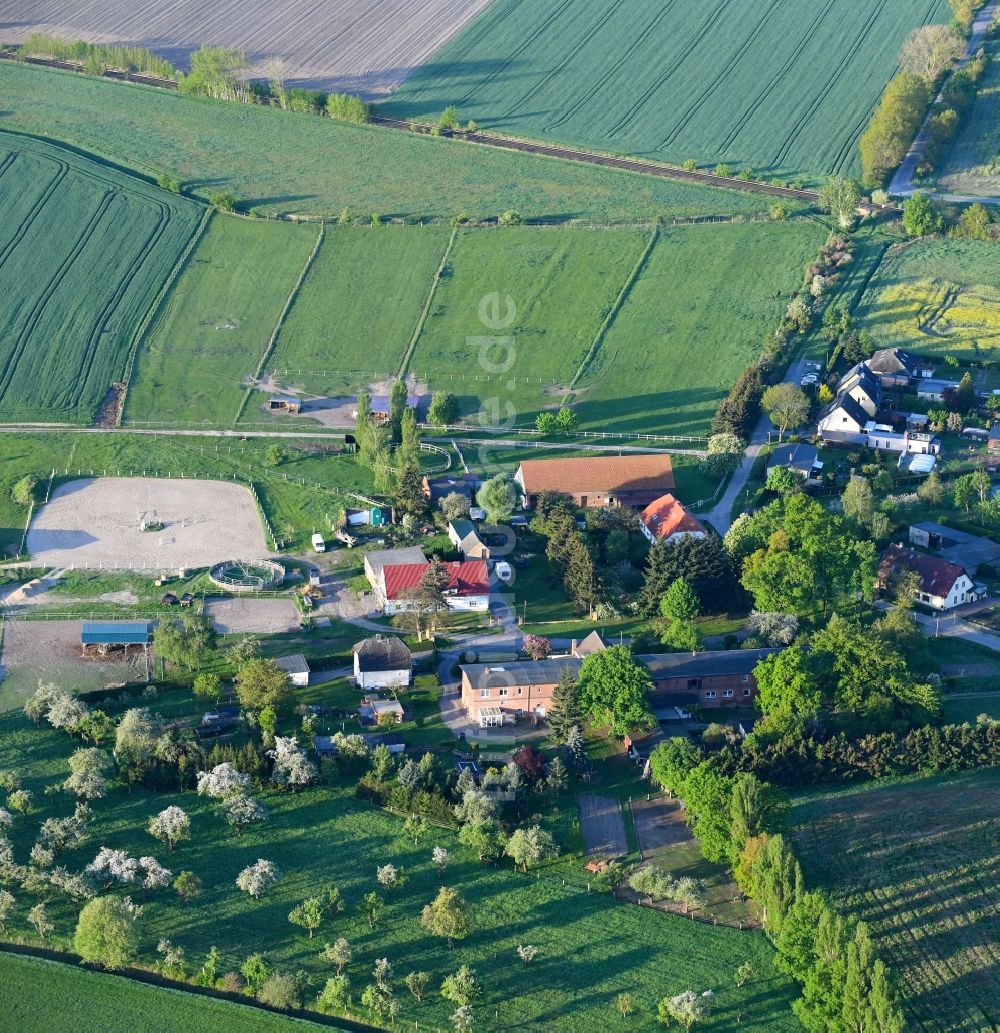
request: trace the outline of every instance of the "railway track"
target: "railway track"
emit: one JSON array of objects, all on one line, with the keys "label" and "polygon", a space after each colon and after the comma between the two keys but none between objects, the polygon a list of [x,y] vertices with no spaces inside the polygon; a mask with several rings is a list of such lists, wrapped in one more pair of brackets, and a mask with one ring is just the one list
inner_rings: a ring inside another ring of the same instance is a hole
[{"label": "railway track", "polygon": [[[690,171],[677,167],[635,158],[613,156],[576,148],[475,132],[452,133],[443,131],[441,135],[487,146],[574,161],[704,185],[744,191],[803,201],[813,204],[818,202],[819,196],[817,191],[797,189],[731,177],[724,177],[705,172]],[[409,122],[372,115],[370,122],[383,127],[429,135],[430,127],[411,127]]]},{"label": "railway track", "polygon": [[[566,160],[695,184],[767,195],[814,204],[818,203],[818,192],[716,175],[706,172],[693,171],[637,158],[615,156],[567,146],[477,132],[460,132],[442,131],[440,135],[484,146]],[[103,73],[104,78],[177,91],[178,81],[144,74],[109,70]],[[81,67],[75,63],[52,59],[29,57],[19,58],[15,50],[0,50],[1,59],[80,73]],[[385,128],[429,136],[432,127],[375,115],[370,120],[372,124]]]}]

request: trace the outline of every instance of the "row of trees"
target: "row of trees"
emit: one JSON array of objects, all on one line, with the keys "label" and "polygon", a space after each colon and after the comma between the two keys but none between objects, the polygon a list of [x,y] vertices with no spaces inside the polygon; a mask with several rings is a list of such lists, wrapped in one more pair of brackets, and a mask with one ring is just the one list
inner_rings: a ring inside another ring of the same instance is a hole
[{"label": "row of trees", "polygon": [[889,83],[859,143],[863,175],[866,182],[881,185],[888,174],[901,163],[923,119],[930,100],[930,90],[927,80],[916,72],[901,71]]},{"label": "row of trees", "polygon": [[[806,268],[803,288],[792,297],[777,330],[765,340],[763,352],[742,373],[719,406],[712,420],[712,435],[731,435],[739,439],[748,439],[761,415],[761,400],[771,381],[778,379],[789,343],[796,336],[808,332],[817,313],[823,310],[828,291],[838,281],[838,270],[852,261],[853,241],[840,234],[832,234],[823,246],[818,259]],[[855,190],[846,180],[829,184],[823,200],[840,222],[853,217],[852,202]],[[801,413],[804,400],[808,414],[808,399],[800,392],[794,394],[778,383],[778,393],[772,395],[775,415],[785,411],[800,414],[799,422],[783,420],[784,430],[805,420]]]},{"label": "row of trees", "polygon": [[821,894],[807,891],[801,869],[782,830],[788,808],[787,798],[751,773],[728,775],[703,759],[701,751],[687,739],[674,738],[658,746],[650,758],[653,778],[684,801],[686,816],[707,859],[732,867],[737,883],[761,906],[764,928],[777,951],[777,965],[799,982],[803,992],[792,1008],[807,1029],[877,1029],[884,1033],[902,1032],[903,1017],[885,965],[876,956],[867,926],[842,917]]},{"label": "row of trees", "polygon": [[94,43],[81,40],[70,41],[40,33],[34,32],[28,34],[18,50],[19,56],[30,56],[47,58],[80,64],[86,74],[101,76],[108,71],[139,73],[167,79],[176,79],[179,73],[169,61],[142,47]]},{"label": "row of trees", "polygon": [[928,127],[928,135],[918,173],[925,174],[932,172],[945,156],[963,118],[976,98],[978,84],[989,63],[989,55],[981,49],[976,57],[949,78],[942,88],[940,99],[936,104]]}]

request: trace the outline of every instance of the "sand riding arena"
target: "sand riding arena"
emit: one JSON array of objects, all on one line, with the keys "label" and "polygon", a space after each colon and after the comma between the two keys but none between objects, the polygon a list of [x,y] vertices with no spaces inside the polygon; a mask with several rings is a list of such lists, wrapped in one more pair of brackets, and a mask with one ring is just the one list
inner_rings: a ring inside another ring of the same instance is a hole
[{"label": "sand riding arena", "polygon": [[93,567],[152,571],[204,567],[235,557],[250,560],[265,556],[270,552],[254,498],[246,487],[228,482],[209,480],[101,477],[72,480],[54,489],[48,502],[37,510],[27,534],[27,549],[34,564],[52,568]]}]

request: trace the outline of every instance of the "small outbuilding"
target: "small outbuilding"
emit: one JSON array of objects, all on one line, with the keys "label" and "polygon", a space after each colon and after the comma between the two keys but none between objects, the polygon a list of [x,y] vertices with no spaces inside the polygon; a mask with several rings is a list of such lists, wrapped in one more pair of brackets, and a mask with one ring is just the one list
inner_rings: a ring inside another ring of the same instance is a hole
[{"label": "small outbuilding", "polygon": [[288,396],[283,397],[271,397],[268,402],[268,411],[277,413],[298,414],[301,409],[301,403],[300,399]]},{"label": "small outbuilding", "polygon": [[81,645],[84,656],[92,657],[116,653],[145,652],[152,642],[153,623],[144,621],[120,622],[83,622],[81,634]]},{"label": "small outbuilding", "polygon": [[401,703],[396,699],[382,699],[365,697],[358,709],[359,721],[363,725],[400,724],[404,721],[404,711]]},{"label": "small outbuilding", "polygon": [[490,559],[490,548],[481,538],[474,524],[469,520],[457,519],[450,522],[448,526],[448,538],[465,560]]},{"label": "small outbuilding", "polygon": [[1000,422],[996,422],[990,427],[987,442],[987,449],[990,454],[995,455],[1000,454]]},{"label": "small outbuilding", "polygon": [[293,685],[297,687],[305,687],[309,685],[310,667],[303,654],[295,654],[288,656],[275,658],[276,665],[288,674]]}]

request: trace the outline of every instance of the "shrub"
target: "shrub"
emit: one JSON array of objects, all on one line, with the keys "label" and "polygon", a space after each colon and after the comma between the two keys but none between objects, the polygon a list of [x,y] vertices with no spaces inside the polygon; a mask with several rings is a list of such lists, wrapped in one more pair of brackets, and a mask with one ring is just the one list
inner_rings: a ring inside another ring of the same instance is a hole
[{"label": "shrub", "polygon": [[359,98],[349,95],[337,93],[330,93],[326,99],[326,110],[329,117],[360,124],[367,123],[370,119],[370,107]]},{"label": "shrub", "polygon": [[257,992],[257,999],[262,1003],[274,1008],[285,1010],[298,1010],[301,1006],[298,983],[294,976],[288,973],[276,972],[269,976]]},{"label": "shrub", "polygon": [[12,497],[16,504],[23,506],[30,506],[36,499],[36,494],[38,483],[36,478],[31,475],[26,475],[15,484],[12,490]]}]

